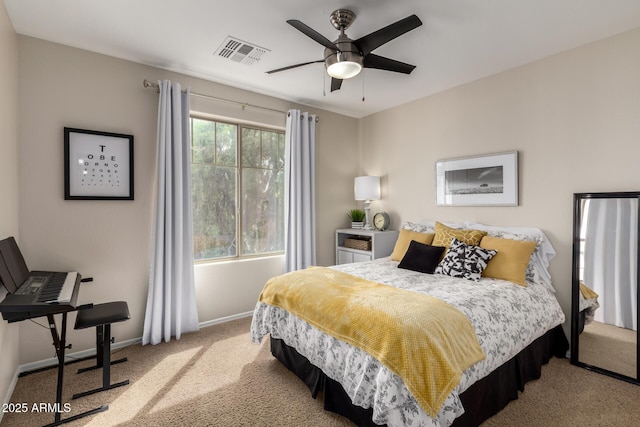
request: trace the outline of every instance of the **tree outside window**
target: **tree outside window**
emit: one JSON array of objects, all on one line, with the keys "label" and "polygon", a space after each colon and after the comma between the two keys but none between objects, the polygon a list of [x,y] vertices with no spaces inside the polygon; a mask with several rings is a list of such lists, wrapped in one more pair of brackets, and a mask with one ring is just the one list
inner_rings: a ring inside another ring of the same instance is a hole
[{"label": "tree outside window", "polygon": [[284,132],[275,130],[192,117],[191,121],[192,149],[192,187],[194,260],[202,260],[278,253],[284,251]]}]

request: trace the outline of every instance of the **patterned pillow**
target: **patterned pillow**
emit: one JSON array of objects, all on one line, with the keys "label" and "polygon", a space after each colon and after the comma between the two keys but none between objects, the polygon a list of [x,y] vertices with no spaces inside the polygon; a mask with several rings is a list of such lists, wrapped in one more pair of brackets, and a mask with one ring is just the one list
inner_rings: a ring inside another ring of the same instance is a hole
[{"label": "patterned pillow", "polygon": [[482,273],[487,266],[492,257],[496,255],[498,251],[486,249],[473,245],[468,245],[454,237],[445,256],[436,269],[436,273],[462,278],[475,281],[479,281]]},{"label": "patterned pillow", "polygon": [[465,244],[454,238],[449,247],[444,257],[435,269],[435,273],[447,275],[454,277],[464,278],[465,274],[465,269],[464,265],[465,257],[465,249],[464,251]]},{"label": "patterned pillow", "polygon": [[401,229],[405,229],[421,233],[435,233],[434,225],[426,223],[422,223],[406,221],[401,224]]},{"label": "patterned pillow", "polygon": [[497,254],[496,250],[482,248],[478,246],[467,245],[465,249],[465,267],[467,271],[467,275],[465,278],[470,280],[479,281],[482,274],[491,259]]},{"label": "patterned pillow", "polygon": [[469,229],[458,229],[447,226],[439,222],[436,222],[435,227],[435,235],[432,242],[432,245],[449,247],[453,237],[454,238],[468,245],[479,245],[481,240],[488,232],[484,231]]},{"label": "patterned pillow", "polygon": [[[406,229],[423,233],[435,233],[435,229],[436,221],[427,220],[423,220],[419,222],[411,221],[404,221],[401,225],[400,229]],[[464,228],[465,223],[442,222],[445,226],[456,229],[460,229]]]}]

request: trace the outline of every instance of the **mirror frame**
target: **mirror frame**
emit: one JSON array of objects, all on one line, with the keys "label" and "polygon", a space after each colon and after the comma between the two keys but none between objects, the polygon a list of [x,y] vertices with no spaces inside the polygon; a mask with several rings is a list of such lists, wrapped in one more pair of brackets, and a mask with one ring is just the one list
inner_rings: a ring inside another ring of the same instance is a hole
[{"label": "mirror frame", "polygon": [[[635,378],[603,368],[579,361],[579,294],[580,290],[579,279],[580,237],[580,231],[582,223],[581,209],[583,200],[592,199],[635,198],[639,199],[638,231],[637,242],[638,247],[636,263],[637,269],[636,285],[638,290],[637,295],[636,307],[640,307],[640,191],[630,191],[628,192],[606,192],[584,193],[574,193],[573,232],[572,271],[571,344],[570,364],[578,366],[631,383],[640,385],[640,340],[638,340],[638,331],[636,331],[636,376]],[[640,310],[637,310],[637,315],[639,321],[640,319]]]}]

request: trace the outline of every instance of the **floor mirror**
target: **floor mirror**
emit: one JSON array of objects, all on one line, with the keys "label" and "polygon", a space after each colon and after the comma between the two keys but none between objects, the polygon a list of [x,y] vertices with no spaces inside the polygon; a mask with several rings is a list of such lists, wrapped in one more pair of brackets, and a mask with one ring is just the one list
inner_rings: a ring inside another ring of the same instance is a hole
[{"label": "floor mirror", "polygon": [[571,363],[597,372],[640,385],[640,349],[637,330],[638,323],[639,285],[638,267],[640,259],[639,244],[639,206],[640,192],[574,193],[571,347]]}]

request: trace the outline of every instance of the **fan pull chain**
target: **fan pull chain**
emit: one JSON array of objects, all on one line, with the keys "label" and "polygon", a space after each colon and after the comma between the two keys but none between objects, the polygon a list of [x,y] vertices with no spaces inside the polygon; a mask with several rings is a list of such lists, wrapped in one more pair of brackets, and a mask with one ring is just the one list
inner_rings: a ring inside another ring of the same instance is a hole
[{"label": "fan pull chain", "polygon": [[362,102],[365,102],[365,74],[363,69],[362,76]]}]

